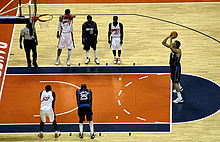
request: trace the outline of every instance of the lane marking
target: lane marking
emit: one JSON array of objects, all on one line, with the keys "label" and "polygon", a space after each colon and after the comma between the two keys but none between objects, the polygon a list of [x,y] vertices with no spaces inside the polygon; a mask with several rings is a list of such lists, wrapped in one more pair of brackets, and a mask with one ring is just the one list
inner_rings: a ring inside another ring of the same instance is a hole
[{"label": "lane marking", "polygon": [[130,82],[124,86],[127,87],[131,84],[133,83],[131,82]]},{"label": "lane marking", "polygon": [[122,90],[120,90],[118,94],[118,96],[120,96],[122,92]]},{"label": "lane marking", "polygon": [[140,117],[136,117],[136,118],[141,120],[146,121],[146,119]]},{"label": "lane marking", "polygon": [[142,76],[144,77],[140,77],[139,80],[149,77],[147,76]]},{"label": "lane marking", "polygon": [[118,102],[119,106],[121,106],[121,103],[119,99]]},{"label": "lane marking", "polygon": [[130,114],[130,112],[129,112],[125,109],[123,109],[125,113],[126,112],[128,114]]}]

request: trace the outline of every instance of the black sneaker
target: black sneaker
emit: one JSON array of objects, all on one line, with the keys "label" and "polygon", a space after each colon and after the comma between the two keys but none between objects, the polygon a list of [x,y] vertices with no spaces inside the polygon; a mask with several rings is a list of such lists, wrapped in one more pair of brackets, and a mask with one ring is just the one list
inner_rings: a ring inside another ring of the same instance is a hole
[{"label": "black sneaker", "polygon": [[91,139],[94,139],[95,137],[95,133],[91,134]]},{"label": "black sneaker", "polygon": [[83,138],[83,134],[79,133],[79,137],[82,138]]},{"label": "black sneaker", "polygon": [[38,64],[37,63],[33,63],[34,67],[37,68],[38,68]]}]

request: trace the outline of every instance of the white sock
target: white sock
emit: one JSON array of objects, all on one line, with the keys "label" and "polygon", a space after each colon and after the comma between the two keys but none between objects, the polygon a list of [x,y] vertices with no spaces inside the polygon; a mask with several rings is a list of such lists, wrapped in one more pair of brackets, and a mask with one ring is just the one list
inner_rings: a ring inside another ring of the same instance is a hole
[{"label": "white sock", "polygon": [[69,62],[71,54],[72,50],[68,50],[68,57],[67,59]]},{"label": "white sock", "polygon": [[94,50],[94,54],[96,60],[97,57],[97,50]]},{"label": "white sock", "polygon": [[178,85],[181,90],[182,87],[179,82],[178,84]]},{"label": "white sock", "polygon": [[91,135],[92,134],[94,133],[94,128],[93,121],[91,121],[89,123]]},{"label": "white sock", "polygon": [[182,96],[180,92],[177,92],[177,97],[180,99],[182,99]]},{"label": "white sock", "polygon": [[89,58],[89,50],[86,50],[86,57]]},{"label": "white sock", "polygon": [[79,123],[79,126],[80,134],[83,134],[83,123]]}]

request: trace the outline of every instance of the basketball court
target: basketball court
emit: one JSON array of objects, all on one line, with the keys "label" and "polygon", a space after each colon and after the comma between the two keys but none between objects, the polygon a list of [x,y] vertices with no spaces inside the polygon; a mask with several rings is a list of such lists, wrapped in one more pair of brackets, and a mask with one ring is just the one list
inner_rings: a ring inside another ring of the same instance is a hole
[{"label": "basketball court", "polygon": [[[22,19],[14,16],[21,14],[17,9],[3,15],[9,15],[14,23],[17,18],[17,24],[2,24],[10,19],[1,19],[0,29],[5,36],[0,36],[1,58],[1,81],[0,114],[0,136],[0,140],[5,141],[15,140],[38,141],[39,121],[40,93],[48,83],[56,93],[55,112],[59,128],[63,133],[59,140],[64,141],[74,140],[79,142],[78,133],[78,121],[76,99],[75,93],[82,83],[86,83],[92,90],[94,95],[93,102],[94,121],[97,134],[95,140],[100,141],[171,141],[220,141],[218,134],[220,129],[219,112],[220,105],[218,101],[220,97],[219,93],[220,89],[219,57],[220,29],[217,18],[220,14],[219,1],[207,1],[203,2],[193,1],[184,2],[180,1],[173,2],[169,1],[156,1],[149,3],[145,1],[138,1],[132,2],[127,0],[120,3],[113,1],[95,2],[90,1],[76,2],[66,0],[62,2],[37,1],[37,15],[48,14],[54,17],[48,22],[37,21],[35,25],[38,36],[38,60],[39,68],[27,68],[24,51],[19,49],[19,41],[20,31],[24,24],[30,15],[34,15],[35,2],[22,1],[22,14],[26,16]],[[169,50],[162,46],[161,41],[172,31],[178,31],[183,53],[182,62],[182,72],[181,83],[184,88],[183,95],[185,102],[181,104],[173,104],[172,100],[176,98],[176,94],[172,93],[172,87],[168,67]],[[61,56],[61,62],[60,66],[55,66],[57,40],[56,35],[59,14],[63,14],[66,7],[78,16],[74,20],[74,39],[76,47],[73,51],[71,58],[71,67],[66,67],[66,49]],[[90,65],[84,65],[85,55],[81,43],[81,26],[86,20],[88,14],[93,15],[93,20],[97,22],[99,31],[98,42],[98,56],[101,63],[98,67],[93,61],[93,52],[90,50],[91,61]],[[108,25],[114,15],[120,16],[118,21],[124,23],[125,31],[121,65],[114,65],[111,51],[107,42]],[[2,3],[0,14],[20,5],[12,0]],[[45,132],[53,132],[52,125],[47,122]],[[43,140],[54,141],[53,137],[48,133]],[[89,131],[87,124],[84,131]],[[183,12],[190,9],[188,13]]]}]

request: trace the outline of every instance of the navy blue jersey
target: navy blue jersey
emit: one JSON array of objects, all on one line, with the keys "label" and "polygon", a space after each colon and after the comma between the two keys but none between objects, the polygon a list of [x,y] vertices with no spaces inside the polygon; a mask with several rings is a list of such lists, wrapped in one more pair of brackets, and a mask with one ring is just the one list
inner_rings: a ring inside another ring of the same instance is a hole
[{"label": "navy blue jersey", "polygon": [[93,21],[91,21],[91,24],[88,24],[88,22],[85,22],[83,25],[82,29],[83,33],[83,37],[92,38],[93,38],[97,37],[98,31],[97,30],[97,26],[95,22]]},{"label": "navy blue jersey", "polygon": [[85,90],[79,89],[78,91],[77,89],[76,96],[77,94],[77,99],[78,107],[92,107],[92,94],[91,90],[87,89]]},{"label": "navy blue jersey", "polygon": [[[171,50],[170,57],[170,64],[169,62],[170,66],[180,66],[180,64],[181,54],[180,57],[177,57],[176,53],[172,51]],[[180,49],[179,49],[180,51],[182,50]]]}]

